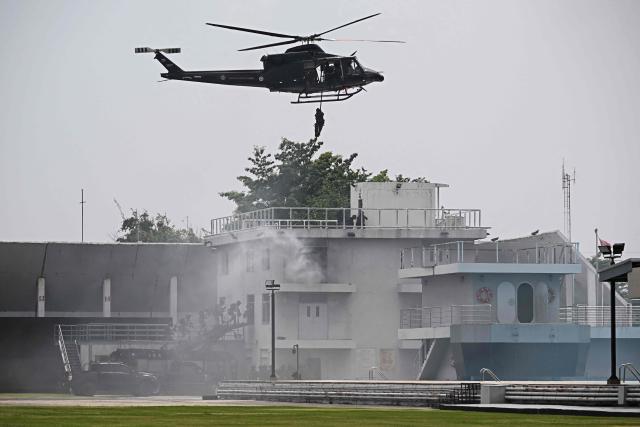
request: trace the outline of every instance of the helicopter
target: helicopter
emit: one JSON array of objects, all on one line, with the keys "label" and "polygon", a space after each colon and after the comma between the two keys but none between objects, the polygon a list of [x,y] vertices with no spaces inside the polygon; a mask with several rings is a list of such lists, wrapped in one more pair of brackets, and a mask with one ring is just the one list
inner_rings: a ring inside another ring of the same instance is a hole
[{"label": "helicopter", "polygon": [[373,82],[381,82],[385,79],[382,73],[362,66],[357,59],[354,52],[348,56],[337,55],[326,52],[314,42],[323,41],[344,41],[394,43],[405,43],[398,40],[348,40],[330,39],[322,36],[334,31],[379,15],[375,13],[328,30],[306,36],[290,35],[234,26],[211,23],[205,23],[210,26],[286,39],[288,40],[241,49],[238,51],[247,51],[298,43],[302,45],[289,48],[284,53],[264,55],[261,59],[263,68],[251,70],[226,70],[186,71],[170,60],[165,54],[180,53],[181,48],[171,48],[155,49],[147,47],[135,48],[135,53],[154,53],[156,58],[168,71],[160,74],[164,79],[228,85],[265,88],[272,92],[296,93],[298,98],[290,103],[297,104],[344,101],[365,90],[364,86]]}]

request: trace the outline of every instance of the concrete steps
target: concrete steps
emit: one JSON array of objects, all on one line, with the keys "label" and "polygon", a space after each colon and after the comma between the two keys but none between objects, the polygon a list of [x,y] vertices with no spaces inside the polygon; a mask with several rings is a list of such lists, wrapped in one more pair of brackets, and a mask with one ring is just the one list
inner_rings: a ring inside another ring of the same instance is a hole
[{"label": "concrete steps", "polygon": [[562,384],[555,385],[553,384],[520,384],[518,385],[507,385],[505,391],[505,401],[508,403],[531,404],[578,405],[584,405],[609,406],[618,404],[618,386],[600,385]]},{"label": "concrete steps", "polygon": [[638,405],[640,405],[640,385],[634,385],[632,386],[628,386],[627,391],[626,397],[626,401],[631,404]]},{"label": "concrete steps", "polygon": [[409,383],[365,381],[350,382],[346,381],[292,381],[274,382],[248,381],[226,381],[219,384],[217,391],[217,399],[230,400],[261,400],[286,402],[363,404],[410,406],[438,406],[444,403],[479,403],[479,383],[435,383],[413,382]]}]

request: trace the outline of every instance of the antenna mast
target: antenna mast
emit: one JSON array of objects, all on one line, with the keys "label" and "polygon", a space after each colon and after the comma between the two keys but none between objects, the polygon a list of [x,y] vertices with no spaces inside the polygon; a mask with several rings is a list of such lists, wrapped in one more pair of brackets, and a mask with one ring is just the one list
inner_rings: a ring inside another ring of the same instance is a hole
[{"label": "antenna mast", "polygon": [[571,185],[572,181],[575,185],[575,167],[573,173],[573,178],[565,169],[564,161],[563,159],[562,170],[562,184],[564,203],[564,232],[570,242],[572,241],[571,230]]},{"label": "antenna mast", "polygon": [[81,242],[84,242],[84,205],[86,202],[86,200],[84,200],[84,189],[81,189],[81,202],[80,200],[81,208]]}]

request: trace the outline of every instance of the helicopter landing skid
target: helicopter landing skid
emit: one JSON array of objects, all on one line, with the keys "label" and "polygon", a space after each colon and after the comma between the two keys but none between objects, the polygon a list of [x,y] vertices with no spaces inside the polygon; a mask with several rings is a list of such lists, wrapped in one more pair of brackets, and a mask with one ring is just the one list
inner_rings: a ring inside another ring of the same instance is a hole
[{"label": "helicopter landing skid", "polygon": [[326,93],[322,92],[318,94],[299,93],[296,101],[291,101],[291,104],[318,103],[327,102],[331,102],[344,101],[365,90],[362,87],[355,90],[350,91],[347,89]]}]

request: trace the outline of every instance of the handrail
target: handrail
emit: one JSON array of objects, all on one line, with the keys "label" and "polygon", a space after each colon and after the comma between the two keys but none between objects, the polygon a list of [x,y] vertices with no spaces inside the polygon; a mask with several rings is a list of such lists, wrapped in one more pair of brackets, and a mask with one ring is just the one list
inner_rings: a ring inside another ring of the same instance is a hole
[{"label": "handrail", "polygon": [[[559,310],[559,320],[563,323],[572,323],[582,325],[587,325],[597,327],[610,326],[610,320],[611,306],[591,306],[578,304],[574,306],[561,307]],[[618,304],[615,308],[616,312],[616,326],[621,327],[635,327],[640,326],[640,307],[631,305],[623,306]]]},{"label": "handrail", "polygon": [[60,335],[64,334],[66,338],[79,341],[166,341],[170,341],[173,339],[171,330],[169,324],[160,323],[148,324],[126,323],[89,323],[85,324],[66,325],[61,323],[55,332]]},{"label": "handrail", "polygon": [[513,247],[497,244],[493,245],[464,241],[454,241],[419,247],[402,248],[400,255],[401,269],[414,268],[428,268],[455,263],[495,263],[518,264],[577,264],[578,243],[561,243],[530,246],[526,247]]},{"label": "handrail", "polygon": [[501,382],[501,381],[498,377],[493,371],[488,368],[483,368],[480,371],[481,376],[482,374],[482,381],[485,381],[485,374],[487,374],[491,377],[492,377],[494,381]]},{"label": "handrail", "polygon": [[67,351],[65,342],[64,341],[64,337],[62,333],[61,325],[56,325],[57,331],[57,342],[60,350],[65,372],[69,381],[73,380],[72,379],[72,371]]},{"label": "handrail", "polygon": [[473,304],[469,305],[460,305],[408,308],[400,309],[400,329],[443,327],[454,325],[475,324],[491,324],[496,322],[496,312],[491,304]]},{"label": "handrail", "polygon": [[210,232],[211,236],[229,233],[236,231],[267,227],[274,228],[329,228],[342,229],[393,228],[413,229],[436,228],[454,229],[459,228],[482,228],[481,221],[481,211],[477,209],[457,209],[379,208],[330,208],[308,207],[270,207],[263,209],[212,219]]},{"label": "handrail", "polygon": [[627,371],[631,373],[636,379],[639,383],[640,381],[640,371],[639,371],[634,367],[632,363],[624,363],[619,366],[619,378],[623,384],[626,380],[626,373]]}]

